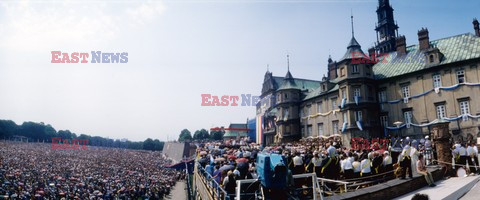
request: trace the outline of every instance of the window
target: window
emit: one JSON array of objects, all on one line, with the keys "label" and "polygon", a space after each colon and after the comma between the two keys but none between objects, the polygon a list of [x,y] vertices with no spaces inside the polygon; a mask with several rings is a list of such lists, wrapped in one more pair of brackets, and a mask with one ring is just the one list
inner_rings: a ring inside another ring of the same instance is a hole
[{"label": "window", "polygon": [[380,122],[383,127],[388,127],[388,116],[386,115],[382,116],[380,116]]},{"label": "window", "polygon": [[284,95],[285,100],[289,99],[288,98],[288,94],[286,92]]},{"label": "window", "polygon": [[407,98],[410,97],[410,92],[408,84],[407,86],[403,86],[402,89],[402,94],[403,98]]},{"label": "window", "polygon": [[412,111],[405,111],[404,114],[404,118],[405,124],[411,124],[412,122]]},{"label": "window", "polygon": [[437,105],[436,107],[437,119],[442,119],[446,117],[446,113],[445,106],[444,104],[440,105]]},{"label": "window", "polygon": [[326,87],[324,83],[322,86],[322,91],[325,92],[326,91]]},{"label": "window", "polygon": [[321,113],[322,111],[322,102],[317,102],[317,113]]},{"label": "window", "polygon": [[333,133],[334,134],[338,133],[339,129],[339,126],[338,121],[332,121]]},{"label": "window", "polygon": [[469,107],[469,102],[468,100],[464,100],[459,102],[460,107],[460,111],[461,115],[468,114],[470,114]]},{"label": "window", "polygon": [[290,132],[290,126],[287,126],[285,127],[286,129],[285,133],[288,134],[290,134],[291,130]]},{"label": "window", "polygon": [[312,134],[312,125],[308,125],[307,128],[307,136],[311,136]]},{"label": "window", "polygon": [[372,97],[373,92],[372,87],[369,85],[367,85],[367,95],[368,99],[373,100],[373,95]]},{"label": "window", "polygon": [[354,88],[354,96],[359,97],[361,96],[360,88],[358,87],[356,88]]},{"label": "window", "polygon": [[342,67],[340,69],[340,75],[341,77],[345,76],[345,69],[346,68]]},{"label": "window", "polygon": [[457,79],[458,83],[462,83],[466,82],[465,73],[465,71],[464,70],[460,70],[456,72],[457,76]]},{"label": "window", "polygon": [[386,96],[386,91],[380,91],[378,94],[379,98],[379,102],[382,103],[387,101]]},{"label": "window", "polygon": [[429,62],[432,63],[434,62],[434,55],[430,55],[429,58]]},{"label": "window", "polygon": [[332,109],[335,109],[333,110],[338,109],[337,102],[337,98],[333,98],[331,99],[332,101]]},{"label": "window", "polygon": [[356,111],[355,113],[355,117],[356,121],[362,121],[362,116],[363,118],[362,113],[363,115],[362,111]]},{"label": "window", "polygon": [[441,81],[441,75],[439,74],[435,74],[435,76],[434,74],[432,78],[433,80],[433,86],[434,88],[438,88],[442,86]]},{"label": "window", "polygon": [[302,109],[300,109],[300,116],[302,117],[306,116],[304,114],[304,110]]},{"label": "window", "polygon": [[284,118],[288,118],[289,113],[289,109],[288,108],[284,108],[283,112],[284,110],[283,116]]},{"label": "window", "polygon": [[323,123],[318,123],[318,134],[319,136],[323,136],[324,135],[323,128]]},{"label": "window", "polygon": [[343,115],[343,122],[348,124],[348,117],[347,112],[344,112]]},{"label": "window", "polygon": [[342,98],[346,98],[346,88],[342,88],[344,89],[341,89]]},{"label": "window", "polygon": [[352,65],[352,73],[359,73],[358,65]]},{"label": "window", "polygon": [[309,115],[311,115],[311,105],[307,105],[306,110],[307,117]]}]

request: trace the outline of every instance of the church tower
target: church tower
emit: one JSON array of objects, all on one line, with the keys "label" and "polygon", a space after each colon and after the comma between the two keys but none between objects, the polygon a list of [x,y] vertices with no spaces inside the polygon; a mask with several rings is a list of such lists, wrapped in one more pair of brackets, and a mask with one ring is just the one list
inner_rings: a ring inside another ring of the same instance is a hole
[{"label": "church tower", "polygon": [[398,26],[394,20],[393,9],[390,4],[388,0],[379,0],[379,5],[376,11],[378,20],[375,30],[377,34],[376,52],[381,53],[385,53],[390,52],[396,50],[395,39],[398,35]]}]

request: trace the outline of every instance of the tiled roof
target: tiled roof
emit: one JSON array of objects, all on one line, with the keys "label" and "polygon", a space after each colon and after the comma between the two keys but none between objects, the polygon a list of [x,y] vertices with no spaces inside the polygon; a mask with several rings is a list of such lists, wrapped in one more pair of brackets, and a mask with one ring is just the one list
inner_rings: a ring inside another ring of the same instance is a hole
[{"label": "tiled roof", "polygon": [[356,58],[364,58],[364,54],[359,43],[358,43],[354,37],[352,37],[347,47],[347,50],[343,57],[338,61],[341,62],[344,60],[348,59],[352,59],[354,54],[356,55]]},{"label": "tiled roof", "polygon": [[[397,55],[397,52],[393,52],[386,56],[384,62],[381,61],[374,65],[373,69],[376,79],[385,79],[421,70],[427,68],[425,58],[424,51],[419,50],[419,44],[407,47],[407,55]],[[470,33],[469,33],[459,35],[431,41],[430,45],[438,48],[443,57],[439,64],[427,67],[433,67],[450,63],[472,59],[480,57],[480,38]]]},{"label": "tiled roof", "polygon": [[337,91],[339,89],[339,85],[337,84],[335,84],[335,86],[326,92],[322,92],[321,89],[321,87],[316,88],[316,89],[311,92],[308,93],[305,97],[306,98],[303,98],[304,101],[310,99],[320,96],[324,94],[331,93],[329,92]]},{"label": "tiled roof", "polygon": [[229,128],[246,128],[247,126],[248,125],[241,123],[243,124],[239,124],[231,123],[229,126]]},{"label": "tiled roof", "polygon": [[[295,88],[296,89],[302,89],[300,90],[309,89],[315,89],[319,87],[320,87],[320,82],[322,81],[318,81],[305,79],[294,78]],[[284,80],[284,77],[279,77],[273,76],[273,78],[276,84],[277,85],[281,86]]]}]

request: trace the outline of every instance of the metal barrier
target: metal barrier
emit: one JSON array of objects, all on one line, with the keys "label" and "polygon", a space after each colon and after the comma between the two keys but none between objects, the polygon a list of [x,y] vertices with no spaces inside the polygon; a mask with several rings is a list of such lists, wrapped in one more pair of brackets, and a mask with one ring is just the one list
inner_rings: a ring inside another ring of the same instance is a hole
[{"label": "metal barrier", "polygon": [[[215,179],[208,173],[205,170],[199,163],[195,163],[195,178],[201,179],[202,188],[206,189],[210,197],[213,197],[210,199],[220,200],[224,199],[225,200],[230,200],[230,198],[225,190],[221,187],[219,183],[215,181]],[[198,188],[199,181],[195,181],[195,188]]]},{"label": "metal barrier", "polygon": [[325,182],[329,182],[333,183],[340,184],[344,185],[345,191],[345,192],[349,191],[347,189],[347,185],[352,183],[348,182],[336,180],[323,178],[317,178],[317,181],[320,181],[321,185],[320,183],[320,186],[325,186]]},{"label": "metal barrier", "polygon": [[308,173],[304,174],[300,174],[294,175],[293,176],[294,179],[303,178],[309,178],[309,176],[312,180],[312,192],[313,200],[317,200],[317,192],[320,197],[321,200],[323,200],[323,196],[321,188],[318,182],[318,181],[317,177],[315,173]]}]

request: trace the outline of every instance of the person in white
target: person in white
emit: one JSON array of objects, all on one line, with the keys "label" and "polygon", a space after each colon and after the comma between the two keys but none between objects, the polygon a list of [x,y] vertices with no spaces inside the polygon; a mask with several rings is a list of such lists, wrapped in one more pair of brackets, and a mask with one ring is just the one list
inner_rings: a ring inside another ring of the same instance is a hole
[{"label": "person in white", "polygon": [[371,162],[367,155],[366,158],[365,156],[363,160],[362,158],[361,165],[361,176],[364,177],[369,177],[367,176],[371,175]]},{"label": "person in white", "polygon": [[383,166],[384,166],[386,172],[390,172],[393,171],[393,161],[391,156],[390,156],[388,151],[385,151],[384,154]]},{"label": "person in white", "polygon": [[344,174],[345,179],[349,179],[353,178],[353,168],[352,164],[348,158],[348,157],[345,156],[344,158],[342,155],[341,165],[341,169]]},{"label": "person in white", "polygon": [[416,173],[417,170],[416,165],[418,160],[418,156],[420,153],[417,148],[416,149],[413,145],[411,148],[410,154],[411,160],[412,167],[411,165],[412,173]]},{"label": "person in white", "polygon": [[352,162],[352,164],[354,171],[354,178],[359,178],[360,176],[361,168],[361,164],[358,160],[358,156],[356,156],[358,155],[354,156],[354,162]]}]

